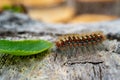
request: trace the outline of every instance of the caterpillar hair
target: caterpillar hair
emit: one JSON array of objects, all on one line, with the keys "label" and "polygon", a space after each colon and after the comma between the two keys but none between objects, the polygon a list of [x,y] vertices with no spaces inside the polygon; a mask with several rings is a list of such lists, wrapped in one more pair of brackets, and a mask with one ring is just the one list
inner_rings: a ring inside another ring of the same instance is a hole
[{"label": "caterpillar hair", "polygon": [[56,47],[56,52],[62,54],[60,55],[65,55],[69,57],[72,56],[76,56],[80,54],[90,53],[90,52],[94,53],[92,52],[99,50],[103,50],[104,48],[103,41],[107,40],[106,39],[105,35],[101,32],[91,32],[93,33],[81,34],[68,34],[61,36],[57,39],[55,43]]}]

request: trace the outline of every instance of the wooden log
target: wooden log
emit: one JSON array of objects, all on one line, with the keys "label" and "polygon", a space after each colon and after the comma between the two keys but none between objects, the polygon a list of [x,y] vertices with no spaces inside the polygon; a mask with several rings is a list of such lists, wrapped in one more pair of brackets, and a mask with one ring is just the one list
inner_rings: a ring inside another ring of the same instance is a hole
[{"label": "wooden log", "polygon": [[[106,48],[108,48],[107,52],[106,50],[96,52],[93,56],[93,54],[85,54],[87,55],[83,58],[84,57],[69,60],[69,61],[64,58],[63,59],[63,60],[58,59],[54,61],[55,55],[54,57],[54,52],[43,58],[44,57],[41,57],[42,54],[40,53],[36,55],[30,56],[21,57],[19,56],[14,56],[10,55],[0,54],[0,80],[119,80],[120,78],[119,73],[120,75],[120,55],[112,51],[115,51],[117,42],[115,41],[108,41],[108,43],[104,43],[109,47]],[[41,38],[41,35],[37,36],[33,36],[29,34],[23,34],[21,35],[12,37],[10,36],[4,36],[4,39],[34,39],[32,38],[37,39]],[[48,53],[46,52],[42,53],[44,54]],[[88,55],[90,56],[88,59]],[[1,38],[3,38],[2,35]],[[31,36],[33,37],[28,37]]]},{"label": "wooden log", "polygon": [[[86,54],[86,56],[82,57],[77,57],[79,58],[74,57],[69,60],[65,58],[64,57],[61,61],[58,54],[57,58],[58,56],[57,60],[54,60],[55,56],[55,52],[50,51],[48,55],[44,57],[41,57],[41,55],[47,54],[48,52],[40,53],[36,55],[22,57],[20,56],[16,56],[1,54],[0,52],[0,80],[120,80],[120,75],[119,77],[120,71],[120,55],[117,53],[120,53],[119,50],[120,49],[117,41],[115,40],[109,41],[109,40],[104,43],[106,47],[105,50],[99,51],[93,54]],[[55,25],[54,23],[54,26],[50,24],[40,23],[33,21],[34,23],[28,25],[30,26],[25,27],[26,23],[22,23],[21,28],[17,27],[20,25],[15,26],[11,26],[7,27],[3,25],[1,28],[2,29],[4,30],[6,29],[11,32],[2,31],[1,33],[0,31],[0,39],[9,39],[13,40],[30,39],[43,39],[48,40],[54,42],[58,36],[66,33],[73,32],[81,33],[84,32],[100,30],[104,31],[106,33],[110,32],[110,31],[114,33],[114,32],[118,32],[120,30],[118,26],[117,25],[119,24],[119,20],[117,20],[117,21],[101,23],[88,24],[83,26],[83,24],[75,25],[74,24],[74,28],[72,25]],[[15,32],[14,33],[14,28],[17,31]],[[90,27],[93,29],[92,30],[88,28]],[[30,27],[34,25],[36,27]],[[6,23],[5,25],[10,25]],[[44,33],[41,32],[45,31],[44,32]],[[15,24],[17,23],[12,23]],[[22,25],[25,24],[24,26]],[[116,24],[116,29],[115,27]],[[31,31],[26,31],[29,30]],[[44,28],[43,26],[44,24]],[[11,29],[12,27],[12,31]]]}]

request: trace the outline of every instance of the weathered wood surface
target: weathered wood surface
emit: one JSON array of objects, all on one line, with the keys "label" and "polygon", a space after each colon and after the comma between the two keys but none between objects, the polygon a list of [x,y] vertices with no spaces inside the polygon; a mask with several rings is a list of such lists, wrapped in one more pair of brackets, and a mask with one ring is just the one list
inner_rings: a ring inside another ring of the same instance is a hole
[{"label": "weathered wood surface", "polygon": [[[120,49],[119,45],[120,43],[115,40],[111,40],[113,41],[108,41],[104,43],[107,47],[107,50],[105,50],[99,51],[94,54],[90,54],[85,57],[77,58],[74,60],[72,59],[68,61],[64,57],[63,60],[58,59],[54,61],[55,56],[54,53],[55,52],[52,52],[47,56],[43,58],[39,56],[42,54],[38,54],[36,55],[23,57],[15,56],[10,55],[0,54],[0,80],[120,80],[120,75],[119,77],[120,71],[120,55],[117,53],[120,53]],[[55,40],[59,35],[67,33],[78,33],[92,31],[101,30],[105,33],[111,32],[115,33],[120,31],[119,24],[120,26],[120,20],[115,20],[117,21],[109,22],[105,22],[90,24],[76,24],[74,25],[70,24],[66,25],[60,24],[59,25],[47,24],[34,21],[34,23],[29,23],[29,25],[25,23],[25,24],[15,26],[13,22],[14,27],[13,25],[9,26],[9,23],[7,23],[1,26],[0,29],[1,30],[0,34],[0,38],[3,39],[21,40],[22,39],[43,39],[51,41],[55,41]],[[44,54],[48,53],[46,52],[42,53]],[[10,32],[5,32],[8,31]],[[7,28],[6,26],[7,24]]]}]

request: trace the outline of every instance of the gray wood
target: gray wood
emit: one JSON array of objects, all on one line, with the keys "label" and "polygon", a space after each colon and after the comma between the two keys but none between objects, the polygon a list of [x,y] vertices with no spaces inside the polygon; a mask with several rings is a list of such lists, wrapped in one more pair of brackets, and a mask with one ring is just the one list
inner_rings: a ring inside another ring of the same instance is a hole
[{"label": "gray wood", "polygon": [[[55,55],[54,57],[54,53],[51,53],[47,56],[43,58],[40,57],[41,54],[39,54],[31,56],[24,57],[14,56],[10,55],[0,54],[0,80],[119,80],[120,78],[119,73],[120,75],[120,55],[116,53],[115,53],[111,51],[115,51],[117,44],[117,42],[115,41],[108,41],[107,45],[108,51],[101,51],[97,52],[93,55],[94,54],[88,54],[84,57],[79,58],[73,57],[69,62],[64,56],[63,60],[61,60],[58,58],[54,62]],[[25,34],[20,37],[21,35],[15,37],[11,37],[11,39],[25,39],[25,35],[26,37],[26,39],[38,39],[42,36],[34,36],[30,38],[30,37],[27,36],[31,34]],[[10,39],[10,36],[5,37],[9,39]],[[77,58],[75,59],[73,61],[73,58]],[[46,54],[46,52],[43,53]],[[89,59],[88,57],[89,55]],[[59,58],[59,55],[58,56]]]},{"label": "gray wood", "polygon": [[[57,55],[57,59],[55,60],[54,61],[55,56],[55,52],[53,51],[49,52],[45,52],[42,54],[49,54],[45,57],[41,57],[41,54],[39,54],[31,56],[22,57],[18,56],[14,56],[10,55],[0,54],[0,80],[120,80],[120,75],[119,77],[120,71],[120,56],[119,48],[120,50],[119,44],[120,43],[115,40],[110,41],[108,40],[104,42],[105,48],[107,48],[107,49],[99,51],[93,54],[84,54],[87,55],[83,57],[82,58],[83,54],[80,54],[78,58],[73,56],[72,57],[70,60],[66,59],[65,55],[61,60],[60,55]],[[117,21],[109,22],[105,22],[90,24],[74,24],[74,28],[72,24],[65,25],[61,24],[57,25],[51,24],[47,24],[39,22],[34,21],[34,25],[35,27],[31,27],[33,26],[33,24],[28,23],[30,24],[28,26],[25,22],[25,25],[21,26],[21,28],[17,27],[20,25],[15,26],[8,26],[6,27],[4,23],[2,27],[0,27],[2,29],[3,27],[3,31],[1,31],[0,36],[1,39],[20,40],[25,39],[43,39],[51,41],[54,42],[59,35],[71,32],[72,33],[79,33],[91,31],[102,30],[105,34],[109,32],[113,32],[113,33],[118,32],[120,31],[120,27],[119,29],[118,25],[120,21],[120,20],[115,20]],[[11,31],[11,33],[6,32],[6,30]],[[90,26],[93,29],[89,29]],[[21,32],[25,31],[24,32],[24,33]],[[116,24],[116,29],[115,27]],[[30,32],[29,30],[30,28]]]}]

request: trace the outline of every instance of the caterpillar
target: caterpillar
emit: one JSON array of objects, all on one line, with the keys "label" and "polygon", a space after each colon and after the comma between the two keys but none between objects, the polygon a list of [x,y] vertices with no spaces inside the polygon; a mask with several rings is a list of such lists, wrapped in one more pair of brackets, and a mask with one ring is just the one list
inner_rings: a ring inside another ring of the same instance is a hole
[{"label": "caterpillar", "polygon": [[120,33],[109,33],[106,35],[109,40],[112,40],[117,39],[115,40],[120,41]]},{"label": "caterpillar", "polygon": [[56,48],[56,52],[62,54],[60,55],[65,55],[69,57],[72,56],[76,56],[80,54],[83,54],[93,52],[99,50],[103,50],[104,48],[103,41],[107,40],[106,39],[106,37],[102,32],[98,31],[96,32],[95,32],[84,34],[66,34],[62,36],[61,36],[56,40],[55,44]]}]

